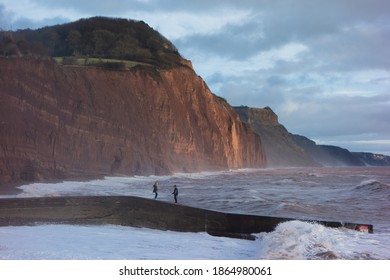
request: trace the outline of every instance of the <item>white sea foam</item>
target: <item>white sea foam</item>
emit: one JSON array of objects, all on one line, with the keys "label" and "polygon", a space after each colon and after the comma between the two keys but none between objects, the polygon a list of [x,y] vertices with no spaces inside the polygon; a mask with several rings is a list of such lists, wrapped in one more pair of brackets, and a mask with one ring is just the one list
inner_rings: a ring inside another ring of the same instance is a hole
[{"label": "white sea foam", "polygon": [[54,225],[40,225],[38,226],[0,227],[0,259],[24,259],[28,260],[39,259],[51,260],[60,259],[104,259],[108,260],[121,259],[183,259],[252,259],[256,256],[257,247],[253,241],[216,237],[211,236],[205,233],[184,233],[108,225],[100,226]]},{"label": "white sea foam", "polygon": [[280,259],[386,259],[390,257],[389,249],[371,235],[350,230],[327,228],[321,225],[295,221],[291,221],[279,225],[272,233],[260,233],[257,240],[252,241],[211,236],[205,233],[184,233],[108,225],[96,226],[56,225],[48,225],[9,227],[0,227],[0,259],[79,259],[178,259]]},{"label": "white sea foam", "polygon": [[332,228],[328,228],[322,225],[298,221],[290,221],[279,225],[274,232],[259,234],[261,243],[259,254],[259,258],[264,259],[365,259],[385,259],[390,258],[389,247],[378,240],[376,236],[346,229]]}]

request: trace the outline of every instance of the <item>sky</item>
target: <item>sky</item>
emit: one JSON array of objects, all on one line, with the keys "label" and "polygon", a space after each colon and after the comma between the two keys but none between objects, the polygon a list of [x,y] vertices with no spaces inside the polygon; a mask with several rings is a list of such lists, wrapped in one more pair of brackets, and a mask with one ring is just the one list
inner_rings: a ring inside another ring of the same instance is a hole
[{"label": "sky", "polygon": [[54,1],[36,0],[0,0],[0,28],[7,30],[12,29],[35,28],[72,21],[93,16],[104,16],[143,20],[174,43],[183,57],[192,61],[195,70],[206,82],[213,93],[223,97],[233,106],[270,107],[279,116],[279,120],[291,133],[303,135],[321,144],[334,145],[354,151],[379,153],[390,155],[390,1],[386,0],[228,0],[113,0],[109,1],[95,0],[58,0]]}]

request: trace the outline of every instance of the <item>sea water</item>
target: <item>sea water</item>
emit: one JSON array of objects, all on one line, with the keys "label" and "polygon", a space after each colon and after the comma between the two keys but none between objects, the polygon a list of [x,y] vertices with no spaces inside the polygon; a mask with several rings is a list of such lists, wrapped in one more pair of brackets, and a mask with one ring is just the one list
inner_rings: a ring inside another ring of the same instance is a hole
[{"label": "sea water", "polygon": [[171,176],[129,177],[107,177],[102,180],[95,180],[87,182],[67,182],[52,184],[37,183],[20,187],[23,191],[18,197],[98,195],[129,195],[153,199],[152,186],[155,181],[159,182],[159,200],[173,203],[173,184],[179,187],[179,204],[226,212],[283,217],[311,220],[326,220],[344,222],[355,222],[373,224],[375,233],[369,234],[343,228],[328,228],[318,224],[299,221],[292,221],[280,224],[273,232],[257,234],[255,241],[242,240],[209,236],[205,233],[183,233],[107,225],[97,226],[55,225],[42,225],[31,227],[0,227],[0,259],[305,259],[390,259],[390,167],[344,167],[342,168],[299,168],[253,169],[219,172],[208,172],[192,174],[178,174]]}]

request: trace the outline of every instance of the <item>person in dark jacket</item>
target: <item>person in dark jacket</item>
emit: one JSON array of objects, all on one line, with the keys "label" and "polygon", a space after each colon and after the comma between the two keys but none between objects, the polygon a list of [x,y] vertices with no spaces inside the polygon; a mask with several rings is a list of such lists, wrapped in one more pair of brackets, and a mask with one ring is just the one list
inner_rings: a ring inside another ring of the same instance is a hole
[{"label": "person in dark jacket", "polygon": [[158,181],[155,181],[155,182],[153,186],[153,193],[155,193],[155,198],[153,199],[157,199],[158,195]]},{"label": "person in dark jacket", "polygon": [[174,185],[174,190],[172,194],[174,195],[174,197],[175,203],[177,203],[178,191],[178,189],[176,185]]}]

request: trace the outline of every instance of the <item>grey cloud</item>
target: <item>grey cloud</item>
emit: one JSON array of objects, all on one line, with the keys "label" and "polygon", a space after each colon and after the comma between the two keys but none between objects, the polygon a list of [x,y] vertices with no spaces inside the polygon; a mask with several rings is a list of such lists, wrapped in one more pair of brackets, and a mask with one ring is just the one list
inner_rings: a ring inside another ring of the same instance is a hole
[{"label": "grey cloud", "polygon": [[[259,5],[252,3],[254,8],[251,16],[240,24],[231,24],[227,25],[217,33],[207,34],[193,34],[175,41],[179,49],[195,48],[200,52],[207,53],[211,56],[217,56],[227,59],[240,60],[249,58],[261,52],[280,47],[291,42],[297,42],[307,45],[309,52],[305,57],[306,67],[313,71],[346,71],[369,68],[381,68],[389,69],[390,63],[390,57],[387,52],[390,44],[390,1],[374,1],[369,4],[365,1],[340,1],[336,2],[328,1],[300,1],[292,5],[292,1],[276,1],[273,6],[269,5],[263,8]],[[283,71],[291,66],[296,67],[296,62],[291,62],[287,64],[279,64],[278,69],[284,67]],[[248,5],[248,1],[244,1],[244,8]]]},{"label": "grey cloud", "polygon": [[[237,77],[218,75],[218,81],[221,86],[217,93],[217,94],[222,95],[234,106],[246,105],[252,107],[262,107],[269,106],[272,108],[276,108],[279,104],[283,103],[286,97],[284,86],[288,83],[283,76],[263,75],[258,75],[258,73],[252,73],[253,74],[238,78]],[[213,87],[213,82],[210,86]]]},{"label": "grey cloud", "polygon": [[0,28],[3,29],[11,29],[6,27],[9,23],[7,20],[7,18],[4,5],[0,4]]},{"label": "grey cloud", "polygon": [[235,1],[222,1],[218,0],[214,1],[207,1],[203,0],[191,1],[163,0],[153,0],[149,1],[137,0],[120,0],[102,1],[80,0],[58,0],[54,1],[40,0],[30,0],[33,2],[46,7],[53,8],[69,8],[74,9],[82,13],[91,15],[113,16],[117,15],[118,16],[131,12],[148,12],[152,13],[157,12],[179,12],[183,11],[195,13],[204,13],[208,11],[224,8],[227,6],[235,6]]},{"label": "grey cloud", "polygon": [[237,60],[249,58],[261,51],[266,49],[267,42],[262,38],[260,25],[256,20],[238,25],[227,25],[217,33],[211,34],[194,34],[174,41],[179,48],[195,48],[205,53],[214,54],[224,58]]},{"label": "grey cloud", "polygon": [[33,21],[29,19],[24,19],[26,18],[16,20],[12,20],[13,15],[11,12],[7,11],[4,5],[0,3],[0,30],[13,30],[21,28],[25,28],[31,26],[33,26]]},{"label": "grey cloud", "polygon": [[390,44],[390,21],[387,23],[373,23],[368,27],[363,26],[359,28],[357,27],[350,30],[341,32],[331,37],[323,38],[310,42],[311,50],[311,56],[308,56],[311,60],[322,59],[322,66],[316,70],[323,71],[334,69],[341,71],[355,70],[369,68],[390,69],[390,60],[388,47]]},{"label": "grey cloud", "polygon": [[[317,137],[332,137],[344,135],[372,134],[383,135],[390,138],[390,123],[386,120],[390,119],[390,95],[378,95],[371,97],[354,97],[336,96],[320,99],[316,98],[312,100],[308,99],[304,100],[294,99],[298,103],[302,102],[302,106],[300,110],[294,112],[294,118],[290,120],[290,116],[280,113],[281,118],[285,121],[286,125],[295,128],[297,133],[301,133],[308,136]],[[281,107],[277,109],[281,111]]]},{"label": "grey cloud", "polygon": [[62,8],[73,9],[85,14],[96,15],[112,14],[117,13],[119,15],[125,11],[134,10],[153,10],[154,6],[142,1],[130,0],[131,1],[123,0],[97,1],[85,0],[58,0],[54,1],[40,0],[31,0],[31,2],[35,3],[42,6],[50,8]]},{"label": "grey cloud", "polygon": [[375,84],[380,84],[378,85],[385,84],[390,84],[390,76],[386,76],[388,77],[381,77],[370,80],[370,83]]},{"label": "grey cloud", "polygon": [[287,85],[288,83],[288,81],[283,76],[276,74],[272,75],[270,75],[266,80],[267,85],[274,87],[278,87]]},{"label": "grey cloud", "polygon": [[32,29],[41,28],[39,27],[63,23],[64,23],[70,20],[66,19],[68,18],[55,16],[51,18],[38,19],[38,20],[28,18],[24,17],[14,19],[14,14],[6,9],[4,5],[0,4],[0,29],[7,30],[13,30],[24,29],[28,28]]},{"label": "grey cloud", "polygon": [[122,0],[102,1],[80,0],[58,0],[54,1],[40,0],[33,0],[31,1],[41,5],[54,8],[63,7],[73,7],[85,13],[100,13],[104,12],[113,13],[120,13],[124,11],[148,11],[152,12],[157,11],[191,11],[195,13],[204,12],[208,10],[213,10],[223,8],[227,6],[237,6],[237,2],[229,0],[216,0],[212,1],[206,0],[188,1],[166,0],[153,0],[149,1],[137,0]]}]

